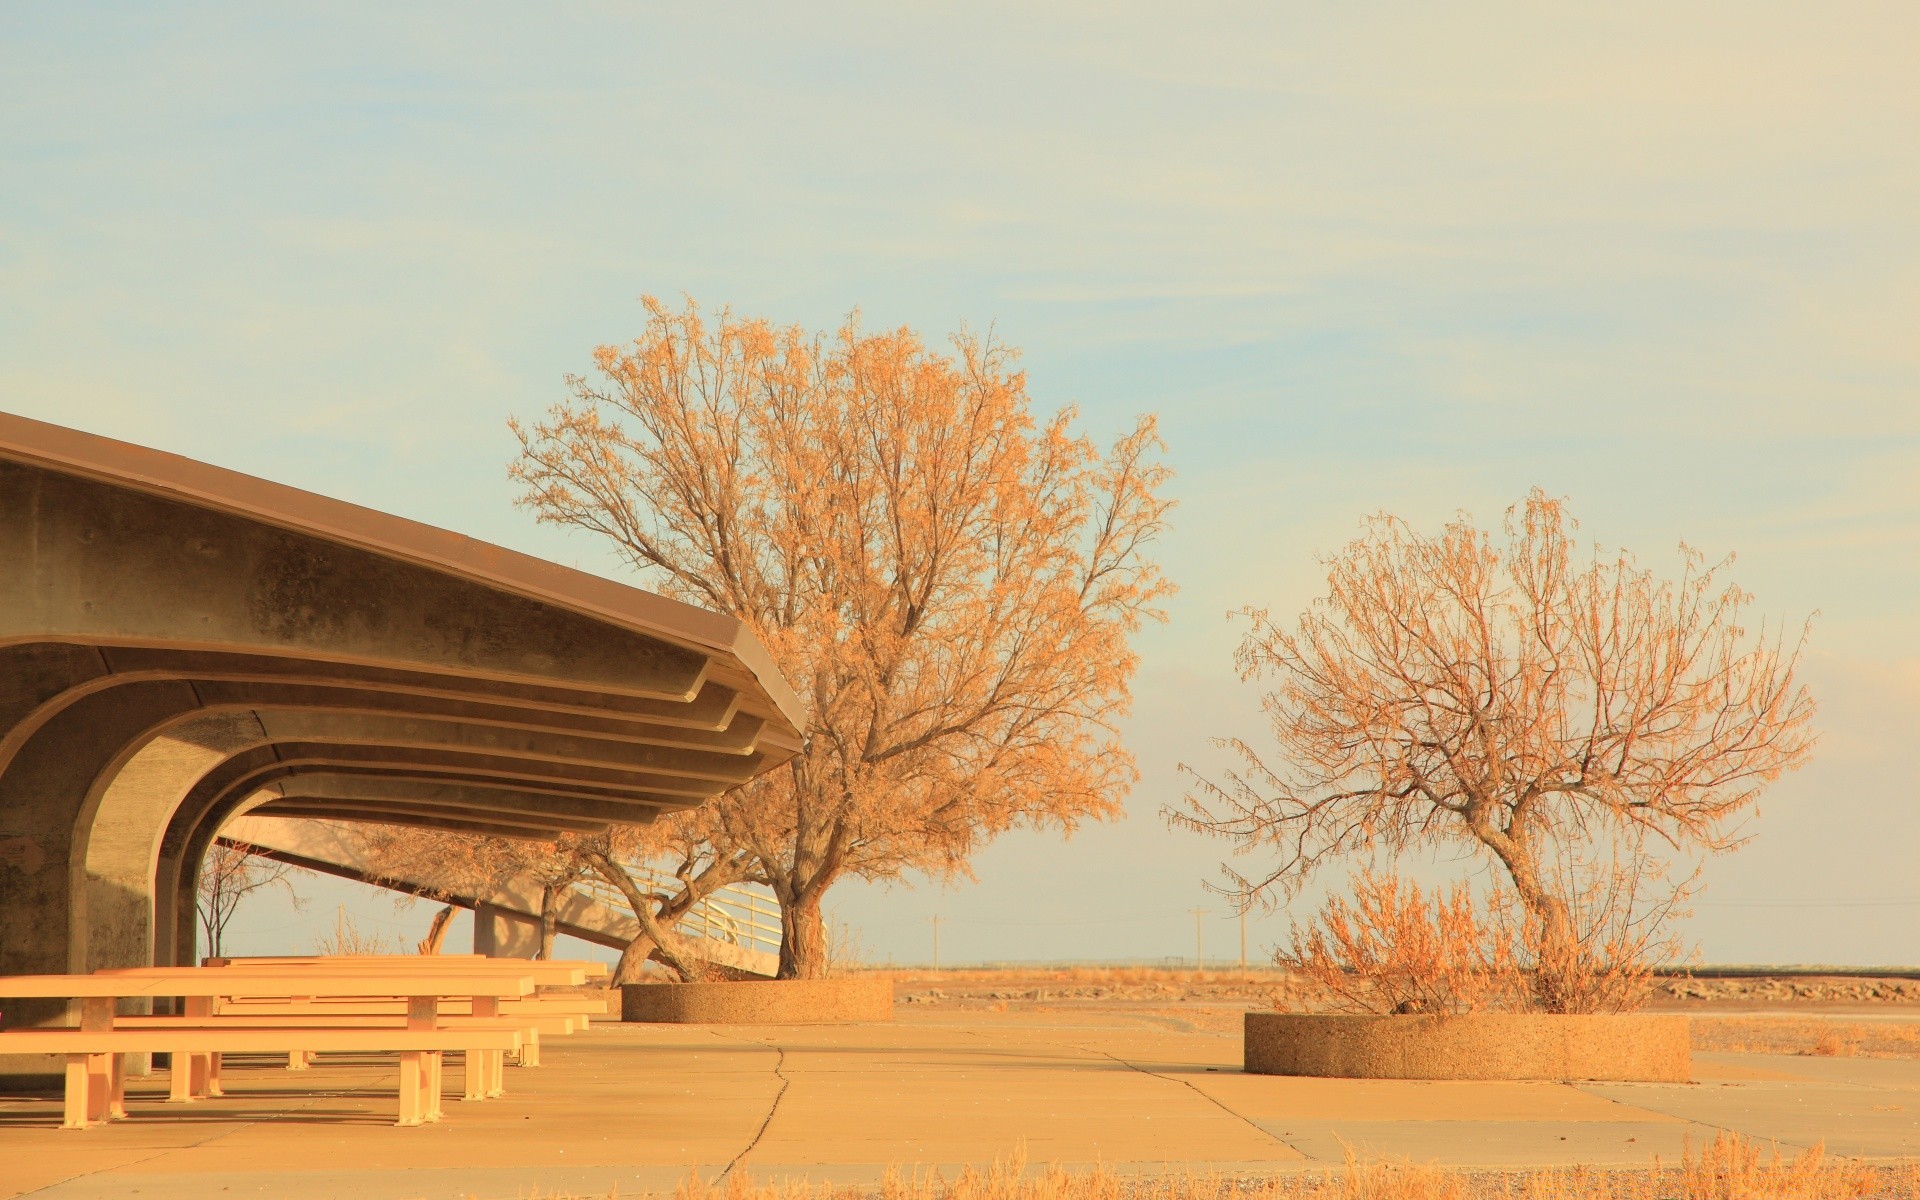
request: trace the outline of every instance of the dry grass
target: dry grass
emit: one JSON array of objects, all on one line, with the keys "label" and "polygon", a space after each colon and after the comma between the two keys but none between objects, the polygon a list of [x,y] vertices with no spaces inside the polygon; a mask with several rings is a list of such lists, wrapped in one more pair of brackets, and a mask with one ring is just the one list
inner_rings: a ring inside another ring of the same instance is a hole
[{"label": "dry grass", "polygon": [[335,927],[331,932],[318,935],[314,943],[314,954],[348,956],[399,954],[406,952],[398,938],[378,930],[363,930],[341,905],[338,909]]},{"label": "dry grass", "polygon": [[717,1185],[691,1176],[676,1189],[671,1200],[1870,1200],[1920,1200],[1920,1164],[1869,1166],[1826,1157],[1818,1147],[1790,1159],[1734,1135],[1724,1135],[1675,1166],[1640,1170],[1457,1171],[1417,1165],[1349,1160],[1342,1169],[1294,1175],[1244,1178],[1203,1171],[1174,1176],[1126,1177],[1102,1166],[1090,1172],[1069,1172],[1054,1165],[1031,1172],[1019,1153],[984,1170],[967,1169],[954,1178],[891,1169],[878,1187],[759,1182],[738,1174]]},{"label": "dry grass", "polygon": [[1846,1022],[1816,1017],[1717,1017],[1694,1015],[1690,1020],[1693,1050],[1708,1051],[1833,1057],[1920,1058],[1920,1024],[1886,1021]]}]

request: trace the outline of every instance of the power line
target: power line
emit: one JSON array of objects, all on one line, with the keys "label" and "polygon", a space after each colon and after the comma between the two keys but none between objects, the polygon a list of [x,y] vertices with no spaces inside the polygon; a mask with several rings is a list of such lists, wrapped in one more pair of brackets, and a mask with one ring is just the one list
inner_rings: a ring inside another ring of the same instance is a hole
[{"label": "power line", "polygon": [[1696,900],[1687,902],[1689,907],[1793,908],[1812,907],[1907,907],[1920,905],[1920,897],[1911,898],[1853,899],[1811,899],[1803,900],[1781,899],[1755,900]]}]

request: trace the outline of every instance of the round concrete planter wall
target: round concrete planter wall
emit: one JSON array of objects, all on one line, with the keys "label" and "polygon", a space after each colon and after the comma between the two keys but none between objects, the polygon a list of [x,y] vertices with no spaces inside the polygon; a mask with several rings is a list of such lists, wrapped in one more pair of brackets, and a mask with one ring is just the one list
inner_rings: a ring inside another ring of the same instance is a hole
[{"label": "round concrete planter wall", "polygon": [[622,986],[622,1020],[626,1022],[720,1024],[794,1024],[884,1022],[893,1020],[893,986],[887,977],[852,977],[809,980],[636,984]]},{"label": "round concrete planter wall", "polygon": [[1559,1015],[1529,1013],[1478,1013],[1444,1016],[1378,1016],[1247,1012],[1244,1024],[1244,1066],[1249,1073],[1334,1077],[1445,1080],[1587,1080],[1685,1082],[1692,1077],[1687,1017],[1667,1014]]}]

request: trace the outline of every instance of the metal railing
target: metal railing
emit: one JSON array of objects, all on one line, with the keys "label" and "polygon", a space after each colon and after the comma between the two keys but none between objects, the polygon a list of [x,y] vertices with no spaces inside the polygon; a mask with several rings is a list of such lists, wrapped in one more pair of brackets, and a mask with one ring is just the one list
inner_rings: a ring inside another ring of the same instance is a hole
[{"label": "metal railing", "polygon": [[[750,885],[738,884],[725,887],[694,905],[673,928],[683,936],[702,937],[748,949],[778,952],[782,937],[779,903],[769,894]],[[624,864],[644,891],[677,894],[683,887],[678,877],[647,864],[630,862]],[[617,888],[597,876],[590,876],[575,887],[601,904],[627,912],[628,898]]]}]

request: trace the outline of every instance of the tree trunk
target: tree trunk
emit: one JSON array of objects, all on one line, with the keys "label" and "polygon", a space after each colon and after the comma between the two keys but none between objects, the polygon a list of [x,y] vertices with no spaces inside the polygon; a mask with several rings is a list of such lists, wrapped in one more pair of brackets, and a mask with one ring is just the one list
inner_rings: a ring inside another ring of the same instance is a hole
[{"label": "tree trunk", "polygon": [[655,955],[657,943],[643,932],[631,939],[624,948],[610,982],[614,986],[639,982],[644,964]]},{"label": "tree trunk", "polygon": [[1501,855],[1527,920],[1522,939],[1534,961],[1530,981],[1533,1003],[1538,1010],[1551,1014],[1579,1011],[1584,977],[1590,973],[1567,898],[1556,894],[1541,883],[1539,873],[1532,854],[1516,847],[1511,853]]},{"label": "tree trunk", "polygon": [[639,927],[639,932],[623,951],[619,969],[621,983],[637,981],[641,965],[650,957],[677,972],[683,981],[693,981],[706,977],[704,963],[682,952],[677,933],[667,933],[670,922],[676,922],[694,903],[694,884],[683,880],[683,893],[677,906],[674,901],[662,901],[657,910],[655,898],[642,889],[626,867],[605,853],[592,853],[588,859],[596,872],[623,893]]},{"label": "tree trunk", "polygon": [[821,888],[800,888],[797,895],[790,899],[783,895],[781,904],[782,936],[778,974],[779,979],[816,979],[826,976],[828,964],[827,944],[821,904]]},{"label": "tree trunk", "polygon": [[541,900],[540,923],[540,947],[537,957],[543,961],[551,961],[557,929],[557,914],[555,907],[557,895],[562,889],[553,884],[543,885]]},{"label": "tree trunk", "polygon": [[1592,967],[1582,947],[1566,901],[1561,898],[1543,894],[1533,902],[1524,902],[1530,919],[1529,948],[1534,959],[1532,986],[1535,1005],[1542,1011],[1550,1013],[1569,1013],[1583,1010],[1582,1000],[1591,990]]},{"label": "tree trunk", "polygon": [[417,946],[417,952],[422,955],[436,955],[440,953],[456,907],[448,904],[436,914],[426,935]]}]

